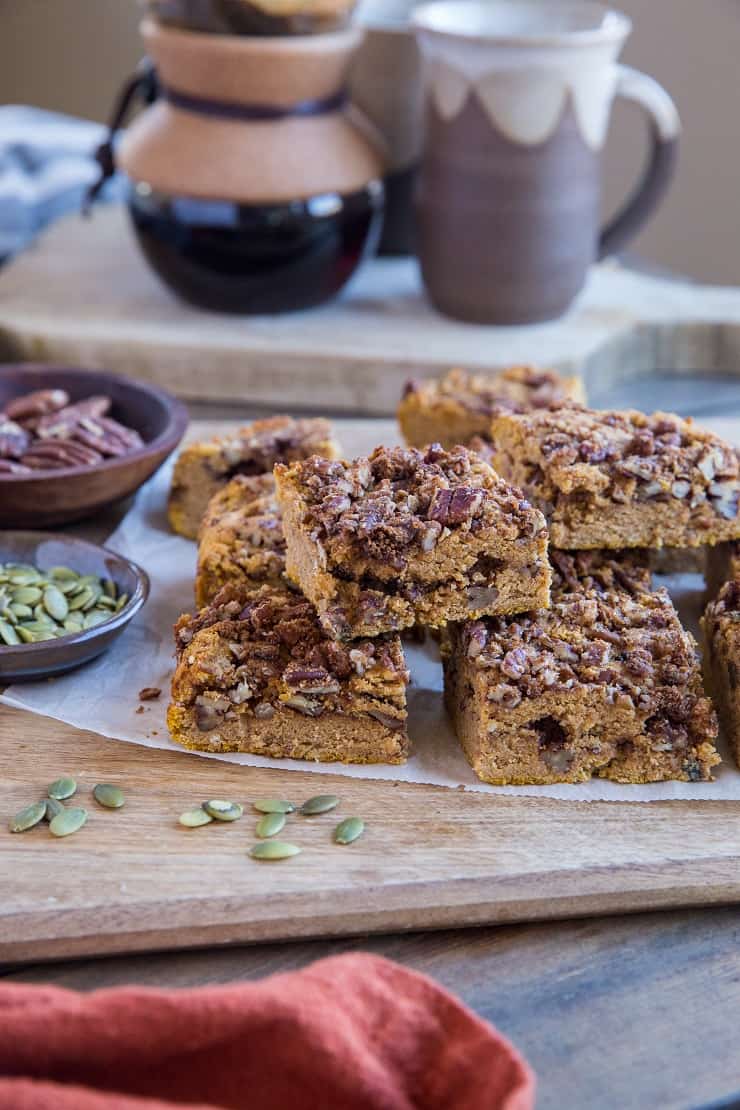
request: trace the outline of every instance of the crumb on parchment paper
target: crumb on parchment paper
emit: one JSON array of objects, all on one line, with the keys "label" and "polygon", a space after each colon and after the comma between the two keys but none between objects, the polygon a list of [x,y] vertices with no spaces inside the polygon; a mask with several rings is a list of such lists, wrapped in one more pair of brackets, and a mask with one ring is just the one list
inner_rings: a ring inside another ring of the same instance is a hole
[{"label": "crumb on parchment paper", "polygon": [[143,687],[138,694],[139,701],[157,700],[161,694],[161,689],[156,687]]}]

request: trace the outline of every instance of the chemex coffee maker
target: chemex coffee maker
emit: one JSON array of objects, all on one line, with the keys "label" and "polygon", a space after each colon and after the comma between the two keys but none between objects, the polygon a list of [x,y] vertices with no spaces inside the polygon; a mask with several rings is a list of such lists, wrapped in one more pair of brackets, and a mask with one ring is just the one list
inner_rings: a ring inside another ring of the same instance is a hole
[{"label": "chemex coffee maker", "polygon": [[[364,118],[348,102],[346,89],[349,67],[363,32],[348,25],[350,9],[346,0],[183,0],[151,0],[141,27],[147,58],[123,91],[112,120],[109,140],[97,151],[104,178],[120,167],[129,180],[128,204],[137,239],[148,262],[166,284],[186,301],[207,309],[246,314],[283,312],[311,307],[334,297],[378,243],[383,215],[383,145]],[[113,150],[113,138],[137,98],[146,104]]]}]

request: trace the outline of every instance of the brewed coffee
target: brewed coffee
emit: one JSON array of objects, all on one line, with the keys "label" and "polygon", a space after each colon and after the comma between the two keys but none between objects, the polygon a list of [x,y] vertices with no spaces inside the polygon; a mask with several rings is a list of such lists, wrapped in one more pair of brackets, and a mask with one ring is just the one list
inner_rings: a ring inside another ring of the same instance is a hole
[{"label": "brewed coffee", "polygon": [[162,195],[141,182],[130,190],[129,207],[139,244],[152,267],[169,287],[187,302],[215,311],[251,314],[285,312],[312,307],[334,296],[347,282],[364,258],[375,251],[382,223],[383,189],[380,181],[372,181],[364,188],[349,195],[327,194],[284,204],[249,205]]}]

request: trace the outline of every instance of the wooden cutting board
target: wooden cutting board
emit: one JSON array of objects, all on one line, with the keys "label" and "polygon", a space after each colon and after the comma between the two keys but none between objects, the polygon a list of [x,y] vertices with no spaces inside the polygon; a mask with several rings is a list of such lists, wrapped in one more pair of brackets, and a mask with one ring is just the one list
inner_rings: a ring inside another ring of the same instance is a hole
[{"label": "wooden cutting board", "polygon": [[[249,767],[115,742],[52,720],[0,705],[0,962],[331,935],[438,928],[740,901],[740,802],[698,800],[648,803],[580,802],[487,795],[454,789]],[[313,819],[292,818],[284,836],[303,847],[300,857],[270,865],[249,858],[256,818],[248,803],[261,795],[286,797],[297,803],[318,792],[335,792],[342,800],[337,812]],[[77,777],[79,801],[90,811],[88,826],[72,838],[56,840],[44,824],[20,836],[8,832],[8,819],[64,773]],[[242,820],[188,831],[177,824],[179,812],[210,797],[233,798],[247,807]],[[355,814],[366,819],[366,835],[349,847],[334,846],[330,835],[340,817]],[[128,800],[121,811],[102,810],[89,796],[96,782],[119,782]],[[368,425],[338,425],[345,443],[366,442]],[[736,441],[739,424],[732,420],[711,422],[714,430]],[[214,426],[194,425],[190,435],[213,434]],[[394,430],[379,424],[378,438],[389,442]]]},{"label": "wooden cutting board", "polygon": [[594,267],[584,293],[566,316],[549,324],[506,328],[477,326],[450,320],[433,311],[424,297],[415,259],[379,259],[365,266],[341,299],[315,310],[276,317],[234,317],[196,310],[177,301],[150,272],[137,249],[123,209],[101,207],[88,222],[75,215],[60,222],[0,273],[0,360],[64,361],[85,366],[102,366],[154,382],[187,399],[375,414],[393,413],[405,378],[434,375],[454,364],[486,369],[531,360],[583,373],[591,397],[598,403],[611,386],[659,369],[738,372],[740,348],[740,291],[654,277],[609,263]]},{"label": "wooden cutting board", "polygon": [[[580,803],[484,795],[417,785],[378,782],[249,768],[115,743],[42,718],[0,707],[0,753],[4,770],[0,786],[0,856],[4,892],[0,908],[0,962],[317,936],[449,927],[740,901],[740,802]],[[206,797],[235,798],[245,803],[258,796],[281,796],[299,801],[319,791],[339,794],[342,805],[336,813],[313,819],[292,818],[288,836],[304,849],[300,857],[269,865],[249,858],[255,815],[248,810],[240,822],[187,830],[176,824],[179,812]],[[44,825],[19,836],[8,833],[5,818],[39,795],[61,772],[74,774],[90,815],[87,827],[72,838],[56,840]],[[340,815],[360,814],[368,825],[364,837],[349,847],[334,846],[330,834]],[[128,798],[122,811],[102,810],[88,795],[98,781],[120,782]]]}]

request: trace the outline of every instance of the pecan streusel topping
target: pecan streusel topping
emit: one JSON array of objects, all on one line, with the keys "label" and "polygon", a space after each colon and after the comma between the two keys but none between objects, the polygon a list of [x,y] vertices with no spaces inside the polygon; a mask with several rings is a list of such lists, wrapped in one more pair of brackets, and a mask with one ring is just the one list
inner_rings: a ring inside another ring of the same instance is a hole
[{"label": "pecan streusel topping", "polygon": [[725,617],[733,622],[740,621],[740,580],[735,579],[725,583],[716,598],[706,607],[706,617],[718,618]]},{"label": "pecan streusel topping", "polygon": [[638,549],[620,552],[608,552],[596,550],[577,552],[560,551],[550,548],[549,556],[553,571],[552,592],[554,596],[580,591],[606,593],[612,590],[623,589],[633,594],[651,588],[652,578],[648,554]]},{"label": "pecan streusel topping", "polygon": [[[263,686],[270,679],[281,678],[289,685],[301,690],[317,692],[316,686],[379,669],[405,684],[409,677],[398,639],[392,636],[356,641],[345,645],[329,639],[320,627],[314,607],[299,594],[266,586],[253,589],[228,584],[217,594],[212,603],[194,616],[184,615],[175,625],[175,637],[178,655],[187,651],[198,633],[218,625],[220,634],[228,643],[235,664],[253,689]],[[213,675],[210,684],[219,679],[219,675]]]},{"label": "pecan streusel topping", "polygon": [[622,504],[630,501],[671,500],[684,501],[693,509],[706,501],[725,520],[737,517],[740,494],[740,469],[736,452],[719,438],[674,415],[659,412],[649,415],[635,411],[617,412],[590,410],[575,405],[515,417],[526,437],[526,462],[528,472],[525,483],[538,491],[538,500],[554,502],[561,497],[599,496]]},{"label": "pecan streusel topping", "polygon": [[473,374],[460,369],[453,369],[440,380],[432,382],[410,380],[405,386],[404,397],[414,394],[421,394],[431,404],[438,399],[449,399],[472,412],[489,415],[501,412],[521,412],[560,403],[568,399],[569,393],[567,385],[558,373],[551,370],[522,365],[508,368],[497,374]]},{"label": "pecan streusel topping", "polygon": [[322,418],[295,418],[279,416],[255,422],[233,435],[219,439],[219,455],[213,463],[214,469],[246,474],[259,474],[272,471],[275,463],[309,455],[315,450],[320,450],[331,437],[331,427],[329,421]]},{"label": "pecan streusel topping", "polygon": [[503,538],[532,537],[544,529],[544,520],[520,494],[506,483],[480,457],[460,446],[448,452],[435,443],[425,450],[379,447],[366,459],[334,462],[315,457],[294,465],[291,473],[306,505],[305,524],[314,537],[336,552],[377,560],[400,570],[419,554],[431,551],[442,536],[459,529],[474,533],[493,526]]},{"label": "pecan streusel topping", "polygon": [[[233,535],[233,540],[248,544],[250,550],[264,549],[277,555],[284,555],[285,547],[280,509],[275,496],[274,480],[272,474],[250,476],[239,475],[213,497],[205,514],[202,526],[202,534],[211,529],[229,530]],[[238,561],[239,549],[235,548],[234,556]]]},{"label": "pecan streusel topping", "polygon": [[665,718],[657,727],[683,732],[700,724],[696,715],[702,716],[703,726],[712,734],[711,710],[695,690],[696,648],[693,638],[680,627],[666,590],[633,594],[626,591],[561,593],[551,609],[503,621],[495,618],[470,623],[463,631],[463,647],[469,659],[491,672],[489,700],[513,707],[523,698],[535,698],[547,691],[565,693],[579,685],[604,687],[614,705],[623,699],[638,712]]}]

